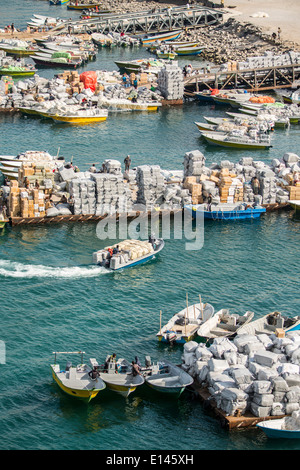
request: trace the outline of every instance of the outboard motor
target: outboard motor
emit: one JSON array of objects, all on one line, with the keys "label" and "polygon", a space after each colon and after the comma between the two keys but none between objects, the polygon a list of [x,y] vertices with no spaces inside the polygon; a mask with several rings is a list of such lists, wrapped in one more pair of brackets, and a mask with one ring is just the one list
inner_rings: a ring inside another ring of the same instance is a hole
[{"label": "outboard motor", "polygon": [[145,365],[146,367],[150,367],[151,365],[151,357],[149,356],[145,356]]},{"label": "outboard motor", "polygon": [[69,360],[66,365],[66,369],[64,370],[69,371],[72,366],[72,364]]}]

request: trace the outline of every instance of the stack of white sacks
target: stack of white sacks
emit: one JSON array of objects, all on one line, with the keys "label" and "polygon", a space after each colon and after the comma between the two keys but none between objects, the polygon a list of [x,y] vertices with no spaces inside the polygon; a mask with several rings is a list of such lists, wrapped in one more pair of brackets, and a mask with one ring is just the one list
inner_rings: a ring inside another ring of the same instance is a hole
[{"label": "stack of white sacks", "polygon": [[184,91],[184,79],[182,69],[178,66],[178,62],[174,62],[169,64],[167,64],[159,70],[157,82],[158,88],[165,99],[172,100],[179,100],[183,99]]},{"label": "stack of white sacks", "polygon": [[254,335],[245,334],[236,336],[231,342],[228,338],[216,338],[210,346],[191,341],[185,344],[182,359],[182,368],[186,371],[203,386],[207,387],[218,408],[222,410],[229,416],[233,416],[238,412],[242,414],[249,410],[255,417],[261,417],[289,415],[296,411],[300,410],[300,331],[287,332],[284,338],[279,338],[275,334],[269,335],[264,334]]},{"label": "stack of white sacks", "polygon": [[137,167],[136,173],[137,195],[137,204],[144,206],[145,210],[151,210],[158,206],[162,209],[169,209],[182,208],[184,204],[191,204],[191,197],[188,190],[184,189],[181,182],[171,183],[166,181],[169,178],[165,178],[166,173],[157,165],[145,165]]},{"label": "stack of white sacks", "polygon": [[205,158],[203,154],[199,151],[198,150],[194,150],[194,151],[187,152],[184,157],[184,163],[183,161],[184,169],[184,178],[191,176],[198,176],[202,174],[205,166]]}]

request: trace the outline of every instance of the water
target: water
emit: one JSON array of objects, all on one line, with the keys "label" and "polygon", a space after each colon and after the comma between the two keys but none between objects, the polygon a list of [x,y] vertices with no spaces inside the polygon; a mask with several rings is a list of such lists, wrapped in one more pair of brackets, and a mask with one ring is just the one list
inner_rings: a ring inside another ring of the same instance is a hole
[{"label": "water", "polygon": [[[2,307],[1,338],[6,347],[6,364],[0,364],[0,424],[2,432],[0,449],[109,449],[235,450],[278,449],[295,450],[299,446],[294,442],[270,442],[259,429],[224,431],[215,417],[203,409],[201,402],[185,392],[177,402],[153,394],[146,389],[139,389],[126,400],[105,390],[88,405],[74,401],[60,391],[52,379],[49,366],[53,359],[52,351],[86,351],[87,357],[96,357],[100,363],[112,352],[131,361],[136,354],[142,359],[149,354],[154,361],[167,357],[174,362],[180,361],[182,348],[159,345],[155,336],[159,328],[159,311],[162,310],[163,321],[184,307],[187,292],[190,303],[196,303],[201,295],[203,300],[212,303],[216,309],[227,307],[238,313],[253,310],[257,318],[275,309],[292,316],[299,311],[299,264],[296,256],[299,245],[299,225],[290,212],[266,214],[259,220],[229,223],[206,222],[203,249],[198,251],[185,251],[185,239],[167,240],[165,248],[156,259],[142,266],[115,273],[109,273],[90,264],[92,252],[109,244],[112,240],[98,241],[95,223],[6,228],[0,238],[0,279]],[[300,141],[299,126],[292,126],[289,131],[276,130],[273,149],[263,152],[243,152],[211,148],[204,144],[194,123],[205,115],[225,115],[226,108],[215,108],[192,102],[181,107],[161,109],[158,113],[111,114],[105,123],[78,128],[54,124],[48,120],[0,115],[1,130],[0,141],[1,153],[14,154],[27,150],[43,149],[55,154],[59,147],[61,155],[71,159],[83,169],[106,158],[116,158],[122,161],[129,152],[134,165],[152,163],[167,169],[181,169],[185,152],[198,149],[204,152],[208,164],[225,159],[237,161],[243,156],[250,155],[265,161],[281,157],[285,151],[296,151]],[[49,4],[36,0],[15,0],[14,5],[23,9],[4,8],[4,2],[0,2],[1,22],[24,25],[34,11],[48,14]],[[129,51],[99,51],[97,62],[91,66],[113,70],[120,52],[129,58]],[[67,7],[56,7],[56,11],[63,12]],[[51,78],[51,71],[42,71]]]}]

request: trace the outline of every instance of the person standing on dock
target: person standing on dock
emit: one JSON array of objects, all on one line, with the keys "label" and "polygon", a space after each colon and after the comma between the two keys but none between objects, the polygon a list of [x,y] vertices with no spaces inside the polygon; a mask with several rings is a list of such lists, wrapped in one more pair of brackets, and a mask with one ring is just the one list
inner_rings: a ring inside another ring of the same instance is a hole
[{"label": "person standing on dock", "polygon": [[125,172],[129,171],[130,167],[131,161],[130,155],[126,155],[128,156],[124,159],[125,167]]},{"label": "person standing on dock", "polygon": [[251,183],[254,195],[258,195],[259,194],[260,184],[260,183],[257,177],[255,177],[253,178]]},{"label": "person standing on dock", "polygon": [[278,27],[277,36],[278,34],[278,39],[280,42],[281,38],[281,32],[282,32],[280,27]]}]

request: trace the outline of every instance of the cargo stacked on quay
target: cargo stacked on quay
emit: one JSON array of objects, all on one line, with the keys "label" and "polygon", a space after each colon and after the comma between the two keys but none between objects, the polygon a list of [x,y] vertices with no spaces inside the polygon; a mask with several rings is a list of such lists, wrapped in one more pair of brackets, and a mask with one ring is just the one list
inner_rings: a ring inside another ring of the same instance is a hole
[{"label": "cargo stacked on quay", "polygon": [[[148,212],[154,210],[175,211],[191,205],[195,208],[204,204],[211,211],[223,210],[233,204],[240,210],[257,206],[274,207],[288,206],[289,202],[300,200],[299,156],[293,153],[286,153],[281,160],[274,159],[270,166],[260,161],[256,161],[249,157],[243,158],[236,164],[226,160],[206,168],[204,155],[197,150],[186,153],[184,157],[184,170],[171,171],[162,169],[157,165],[144,165],[123,171],[118,160],[106,159],[98,170],[94,164],[89,171],[82,172],[75,166],[62,160],[54,158],[50,162],[22,161],[22,157],[13,157],[8,162],[6,156],[1,156],[2,170],[11,181],[2,187],[2,202],[7,208],[7,214],[14,219],[35,217],[37,221],[45,216],[50,218],[61,215],[78,215],[103,217],[108,214],[123,214],[141,206]],[[32,199],[35,211],[32,211]]]}]

